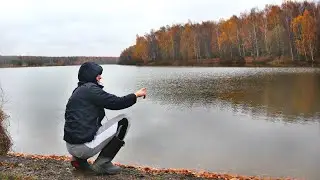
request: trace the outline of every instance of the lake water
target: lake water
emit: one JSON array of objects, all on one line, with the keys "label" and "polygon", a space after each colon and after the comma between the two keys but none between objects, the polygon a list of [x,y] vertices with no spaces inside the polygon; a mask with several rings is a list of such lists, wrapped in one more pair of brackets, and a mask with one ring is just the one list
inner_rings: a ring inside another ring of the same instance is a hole
[{"label": "lake water", "polygon": [[[309,179],[320,179],[320,70],[308,68],[197,68],[155,67],[135,67],[112,65],[105,65],[103,74],[105,90],[120,96],[133,92],[139,88],[146,87],[148,91],[147,99],[139,99],[137,104],[128,109],[120,111],[105,111],[109,119],[121,113],[126,113],[131,117],[132,123],[124,148],[120,152],[114,161],[126,164],[150,166],[161,168],[181,168],[247,175],[290,176]],[[13,151],[26,153],[68,155],[63,139],[64,109],[69,96],[77,83],[77,76],[78,66],[62,67],[6,68],[0,70],[0,84],[4,91],[6,100],[5,110],[10,116],[8,127],[14,142]]]}]

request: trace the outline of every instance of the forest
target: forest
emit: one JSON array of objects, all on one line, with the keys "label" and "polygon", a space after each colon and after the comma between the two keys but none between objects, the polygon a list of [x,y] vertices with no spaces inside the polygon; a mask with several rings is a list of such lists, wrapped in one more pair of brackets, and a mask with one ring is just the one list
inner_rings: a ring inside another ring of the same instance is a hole
[{"label": "forest", "polygon": [[261,65],[313,65],[320,64],[320,1],[316,2],[302,1],[304,2],[285,1],[280,5],[267,5],[261,10],[254,8],[237,16],[233,15],[228,19],[222,19],[218,21],[213,21],[209,20],[195,23],[189,20],[186,24],[175,24],[161,27],[157,30],[152,30],[144,35],[137,35],[135,44],[123,50],[120,55],[118,63],[126,65],[234,65],[246,65],[250,64]]},{"label": "forest", "polygon": [[39,56],[0,56],[0,67],[20,67],[27,66],[25,67],[34,66],[58,66],[75,65],[79,65],[87,61],[93,61],[100,64],[116,64],[118,60],[118,57],[101,57],[79,56],[61,57]]}]

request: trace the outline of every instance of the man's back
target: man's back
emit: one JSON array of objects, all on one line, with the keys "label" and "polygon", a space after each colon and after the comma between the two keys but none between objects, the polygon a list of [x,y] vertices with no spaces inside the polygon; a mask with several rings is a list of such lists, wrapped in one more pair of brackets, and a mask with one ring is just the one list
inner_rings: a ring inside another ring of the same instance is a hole
[{"label": "man's back", "polygon": [[92,96],[91,92],[93,88],[100,88],[99,86],[93,83],[86,83],[76,88],[69,99],[66,108],[65,115],[64,140],[72,144],[79,144],[91,141],[94,137],[97,130],[101,125],[101,121],[105,115],[103,107],[97,106],[92,100]]}]

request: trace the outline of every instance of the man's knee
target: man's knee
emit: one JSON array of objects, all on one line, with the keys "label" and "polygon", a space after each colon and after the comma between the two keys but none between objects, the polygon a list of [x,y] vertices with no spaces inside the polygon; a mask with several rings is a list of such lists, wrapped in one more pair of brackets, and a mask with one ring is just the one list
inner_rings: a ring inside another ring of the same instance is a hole
[{"label": "man's knee", "polygon": [[125,118],[121,119],[118,123],[118,125],[122,125],[128,128],[129,124],[129,122],[127,118]]},{"label": "man's knee", "polygon": [[127,118],[125,118],[121,119],[118,123],[117,133],[117,137],[122,140],[124,139],[128,130],[129,126],[129,122]]}]

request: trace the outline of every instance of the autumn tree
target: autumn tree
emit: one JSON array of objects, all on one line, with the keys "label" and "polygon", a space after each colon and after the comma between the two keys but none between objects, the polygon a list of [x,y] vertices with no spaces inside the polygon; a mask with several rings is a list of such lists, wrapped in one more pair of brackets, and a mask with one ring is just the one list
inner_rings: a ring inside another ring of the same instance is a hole
[{"label": "autumn tree", "polygon": [[317,38],[317,51],[315,51],[319,53],[317,53],[318,59],[320,56],[320,2],[318,2],[316,12],[317,12],[316,15],[315,19],[316,23],[317,31],[316,30]]},{"label": "autumn tree", "polygon": [[213,57],[220,57],[221,53],[221,49],[219,45],[219,40],[218,40],[220,35],[219,28],[218,24],[214,22],[210,23],[211,27],[210,28],[211,33],[210,46],[212,48],[210,48],[212,56]]},{"label": "autumn tree", "polygon": [[220,24],[220,33],[218,37],[218,42],[220,47],[224,53],[228,57],[232,60],[232,59],[239,58],[242,54],[241,50],[241,46],[240,27],[240,21],[238,17],[237,16],[233,16],[233,17],[226,21],[222,21]]},{"label": "autumn tree", "polygon": [[202,22],[200,31],[201,35],[201,36],[202,56],[205,59],[207,59],[212,57],[212,51],[211,44],[214,27],[213,29],[213,23],[208,21],[206,22]]},{"label": "autumn tree", "polygon": [[293,29],[291,27],[292,22],[294,18],[298,16],[300,13],[300,5],[301,4],[290,1],[284,1],[284,2],[281,6],[282,13],[281,15],[281,19],[280,23],[282,23],[285,30],[286,36],[288,41],[288,45],[291,58],[292,61],[294,61],[296,57],[297,58],[299,59],[299,57],[297,55],[297,50],[295,44]]},{"label": "autumn tree", "polygon": [[195,52],[194,45],[194,39],[193,35],[194,35],[192,31],[192,23],[188,22],[184,27],[181,33],[180,46],[180,52],[182,56],[182,58],[185,62],[189,59],[193,59],[194,57]]},{"label": "autumn tree", "polygon": [[266,24],[267,28],[266,39],[266,48],[268,52],[272,55],[279,56],[281,56],[285,54],[284,34],[285,30],[282,23],[281,22],[281,12],[282,14],[280,7],[273,5],[274,6],[270,6],[266,7]]},{"label": "autumn tree", "polygon": [[179,25],[174,25],[168,30],[170,42],[169,44],[171,45],[170,52],[170,56],[172,60],[179,60],[180,58],[180,52],[179,54],[180,46],[181,29],[181,26]]},{"label": "autumn tree", "polygon": [[149,50],[148,47],[148,43],[145,37],[141,36],[139,36],[137,35],[136,39],[136,43],[133,53],[133,58],[135,58],[135,59],[143,61],[145,63],[147,63],[148,59],[148,53],[149,55],[148,50]]},{"label": "autumn tree", "polygon": [[242,40],[242,55],[245,56],[249,56],[253,57],[254,55],[254,39],[252,35],[252,30],[250,21],[248,17],[249,17],[249,15],[245,13],[241,13],[240,18],[241,16],[242,22],[242,28],[240,34],[240,36]]},{"label": "autumn tree", "polygon": [[303,54],[307,60],[309,56],[313,62],[314,61],[314,57],[316,41],[316,26],[314,17],[311,16],[308,10],[305,10],[303,14],[295,18],[292,23],[293,29],[295,36],[295,40],[296,44],[299,54]]},{"label": "autumn tree", "polygon": [[159,63],[165,61],[171,63],[185,64],[189,61],[200,63],[205,59],[216,58],[221,61],[234,60],[250,57],[257,60],[269,58],[271,60],[277,57],[285,57],[294,61],[298,61],[302,59],[309,59],[313,62],[320,58],[320,3],[309,2],[305,1],[301,2],[295,2],[287,0],[280,5],[266,5],[264,9],[260,10],[256,8],[252,8],[249,12],[242,13],[238,16],[234,15],[227,19],[216,21],[206,21],[199,23],[194,23],[189,20],[187,23],[162,26],[157,30],[153,30],[143,36],[137,36],[136,43],[128,48],[124,49],[120,56],[120,63],[135,64],[143,63],[146,64],[152,62]]},{"label": "autumn tree", "polygon": [[159,47],[154,30],[151,30],[150,34],[148,34],[146,35],[147,45],[148,48],[147,49],[149,53],[148,52],[148,57],[150,61],[154,61],[158,59],[159,53]]}]

